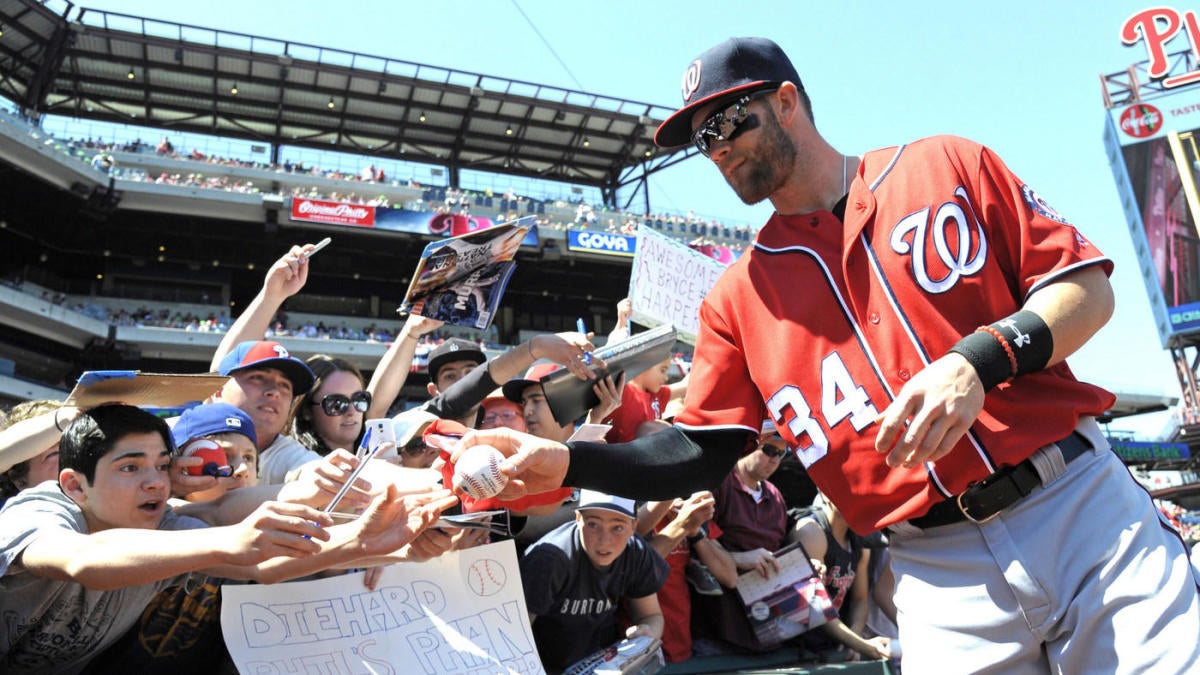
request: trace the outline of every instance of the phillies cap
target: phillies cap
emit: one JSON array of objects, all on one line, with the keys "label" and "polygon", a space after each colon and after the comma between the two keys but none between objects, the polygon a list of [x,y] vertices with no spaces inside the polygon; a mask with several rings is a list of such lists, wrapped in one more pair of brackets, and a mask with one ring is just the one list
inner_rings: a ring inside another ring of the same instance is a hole
[{"label": "phillies cap", "polygon": [[636,504],[634,500],[622,497],[611,495],[596,491],[585,489],[581,491],[579,505],[576,509],[577,511],[594,509],[611,511],[632,518],[636,518]]},{"label": "phillies cap", "polygon": [[530,367],[523,377],[515,378],[509,380],[503,384],[501,390],[505,398],[518,404],[523,403],[522,394],[527,387],[538,383],[546,376],[562,368],[559,364],[551,362],[543,362]]},{"label": "phillies cap", "polygon": [[472,361],[478,364],[483,364],[488,358],[475,342],[459,338],[449,338],[430,352],[428,364],[428,370],[431,380],[436,382],[438,373],[441,367],[448,363],[458,361]]},{"label": "phillies cap", "polygon": [[247,437],[257,446],[257,438],[253,422],[247,414],[237,407],[230,404],[218,403],[203,404],[186,410],[179,418],[172,429],[172,435],[175,445],[180,448],[193,439],[220,433],[237,433]]},{"label": "phillies cap", "polygon": [[681,88],[684,105],[661,124],[655,134],[655,144],[661,147],[675,147],[687,144],[690,140],[692,115],[699,108],[711,102],[729,98],[755,90],[777,87],[787,80],[802,89],[802,83],[790,60],[776,43],[766,38],[732,38],[711,48],[692,61],[683,74]]},{"label": "phillies cap", "polygon": [[219,367],[219,374],[227,376],[249,368],[274,368],[280,371],[289,379],[293,386],[293,397],[300,396],[308,392],[315,382],[315,377],[311,369],[301,360],[291,356],[281,344],[273,341],[247,341],[241,343],[221,360]]}]

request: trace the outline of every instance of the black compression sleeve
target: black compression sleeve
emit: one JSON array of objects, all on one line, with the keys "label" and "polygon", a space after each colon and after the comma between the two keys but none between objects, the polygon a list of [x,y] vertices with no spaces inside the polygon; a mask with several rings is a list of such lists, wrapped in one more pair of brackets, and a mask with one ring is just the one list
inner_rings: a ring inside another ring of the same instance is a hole
[{"label": "black compression sleeve", "polygon": [[474,369],[443,392],[426,403],[423,408],[441,419],[460,419],[481,403],[487,396],[499,386],[492,378],[485,363]]},{"label": "black compression sleeve", "polygon": [[627,443],[609,444],[590,442],[570,442],[570,464],[563,484],[574,487],[588,488],[635,499],[656,500],[687,496],[696,491],[716,489],[755,437],[752,432],[741,430],[683,431],[676,426],[668,430],[643,437]]}]

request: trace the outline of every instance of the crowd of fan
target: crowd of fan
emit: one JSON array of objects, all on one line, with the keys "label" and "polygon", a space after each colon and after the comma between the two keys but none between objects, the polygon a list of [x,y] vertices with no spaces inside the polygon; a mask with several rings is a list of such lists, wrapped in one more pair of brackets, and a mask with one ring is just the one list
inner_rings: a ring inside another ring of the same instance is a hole
[{"label": "crowd of fan", "polygon": [[[424,431],[406,439],[391,460],[404,468],[436,468],[442,461],[427,434],[504,426],[561,442],[577,431],[574,423],[558,424],[547,406],[538,380],[572,359],[588,338],[577,334],[541,334],[489,360],[480,344],[446,336],[443,324],[414,315],[399,329],[369,384],[351,364],[322,354],[309,358],[303,371],[278,343],[254,339],[268,332],[319,336],[329,326],[290,322],[281,305],[296,290],[277,290],[304,252],[298,247],[272,266],[252,310],[231,325],[210,367],[230,377],[218,398],[186,412],[175,426],[174,443],[182,449],[204,433],[227,442],[228,474],[193,478],[181,470],[195,461],[184,451],[170,474],[170,492],[187,500],[176,504],[180,512],[230,490],[276,485],[269,498],[313,492],[293,485],[339,472],[363,434],[365,420],[388,415],[407,375],[424,356],[431,380],[428,401],[398,417],[420,421]],[[516,539],[525,594],[539,654],[552,673],[626,635],[662,638],[670,661],[686,660],[693,655],[684,566],[699,591],[735,602],[736,575],[754,569],[764,550],[738,548],[736,538],[719,539],[719,529],[735,530],[709,492],[639,508],[623,498],[565,489],[512,504],[491,530],[416,532],[383,562],[417,564],[441,553],[510,538]],[[39,659],[51,669],[91,661],[91,668],[167,671],[184,659],[218,668],[229,658],[219,642],[193,640],[200,633],[220,635],[219,613],[197,612],[221,585],[197,575],[155,579],[81,524],[76,544],[127,568],[116,587],[145,588],[147,593],[125,593],[120,626],[94,642],[74,641],[76,652],[50,637],[66,629],[35,617],[0,643],[0,665],[11,659]],[[105,415],[136,416],[103,406],[88,411],[47,402],[36,414],[15,410],[0,442],[0,456],[9,503],[0,517],[0,549],[22,548],[60,531],[39,529],[29,511],[51,508],[44,499],[72,513],[89,505],[63,502],[62,492],[76,494],[79,425],[104,425]],[[593,387],[601,401],[584,417],[588,422],[612,424],[609,440],[617,443],[662,428],[686,389],[686,379],[668,384],[671,369],[688,370],[677,354],[628,381],[605,377]],[[584,574],[615,564],[623,570],[611,596],[591,598],[586,586],[560,589],[544,580]],[[33,601],[29,584],[11,588],[13,569],[0,569],[0,610],[15,611]],[[51,573],[43,584],[71,598],[86,596],[86,573]],[[144,307],[114,314],[128,323],[194,321],[197,317]],[[275,582],[293,575],[257,566],[225,576]],[[172,634],[205,648],[162,649],[153,635],[161,635],[164,621]],[[596,548],[593,520],[617,528],[619,543]],[[583,619],[559,609],[568,598],[589,602],[602,609]],[[629,336],[632,306],[623,301],[610,340]],[[738,649],[733,643],[718,647],[729,626],[718,625],[707,649]],[[225,525],[253,529],[276,525],[260,516],[256,519]],[[59,429],[66,429],[58,468],[45,458],[58,451]],[[164,532],[163,550],[156,559],[180,555]],[[173,530],[177,511],[167,511],[157,528]],[[111,428],[103,431],[116,440],[129,429]],[[180,573],[208,566],[183,562]],[[756,452],[768,466],[780,458]],[[302,520],[321,523],[325,516],[307,514]],[[405,508],[420,510],[423,503],[409,501]],[[488,508],[463,498],[465,507]]]},{"label": "crowd of fan", "polygon": [[[539,214],[539,226],[557,230],[602,228],[609,233],[633,234],[640,223],[670,235],[691,239],[693,243],[729,246],[739,251],[753,238],[754,230],[744,225],[729,226],[712,219],[703,219],[690,212],[685,215],[662,213],[632,214],[586,203],[583,199],[572,202],[561,200],[544,201],[516,194],[511,188],[502,196],[494,195],[490,188],[475,191],[452,187],[428,189],[423,198],[409,203],[411,207],[438,213],[468,214],[486,204],[495,204],[498,218],[513,218],[531,213]],[[67,140],[68,150],[99,168],[133,180],[243,192],[258,192],[263,190],[251,181],[241,182],[223,178],[205,177],[201,173],[175,174],[164,172],[157,176],[113,167],[112,152],[148,153],[228,167],[239,167],[359,183],[401,185],[417,188],[423,187],[411,178],[403,182],[388,178],[383,170],[371,164],[356,172],[329,170],[287,161],[281,164],[251,161],[205,154],[195,148],[190,152],[180,152],[165,136],[155,148],[139,140],[126,143],[109,143],[94,138]],[[377,206],[391,206],[391,201],[386,195],[364,196],[362,190],[322,191],[314,187],[295,187],[290,192],[291,196]],[[559,217],[553,212],[568,213],[573,209],[576,215]]]},{"label": "crowd of fan", "polygon": [[[539,381],[570,363],[578,368],[589,338],[575,333],[541,334],[490,358],[479,343],[450,337],[442,323],[412,314],[396,332],[374,326],[375,334],[392,342],[369,381],[350,362],[317,353],[304,363],[262,335],[335,336],[338,328],[306,321],[291,327],[282,306],[295,292],[307,248],[295,247],[271,267],[252,309],[232,323],[209,367],[230,378],[208,402],[184,412],[171,430],[129,406],[69,407],[57,402],[21,404],[0,425],[0,488],[8,502],[0,513],[0,562],[27,555],[31,570],[0,563],[0,613],[13,618],[14,630],[0,636],[0,671],[18,662],[45,670],[89,668],[91,672],[180,672],[183,662],[198,672],[223,672],[232,666],[221,636],[220,587],[231,578],[272,583],[314,573],[341,574],[329,566],[369,568],[362,580],[373,591],[382,564],[419,565],[450,551],[513,539],[537,651],[551,673],[625,637],[661,638],[665,659],[675,663],[706,655],[787,654],[793,663],[890,658],[897,627],[886,537],[854,535],[834,505],[820,495],[769,419],[757,440],[719,485],[677,499],[640,504],[621,497],[564,488],[507,502],[458,496],[465,511],[500,509],[488,529],[429,528],[453,500],[444,491],[403,494],[398,486],[438,476],[447,484],[454,470],[437,444],[469,430],[503,427],[564,443],[582,422],[611,425],[603,439],[613,444],[668,430],[689,384],[688,365],[674,355],[629,379],[604,376],[591,387],[597,404],[576,421],[559,424]],[[771,578],[783,571],[775,552],[798,540],[828,593],[824,626],[787,639],[755,631],[737,588],[746,575]],[[359,459],[349,451],[362,442],[366,420],[395,415],[396,447],[367,462],[372,495],[351,491],[354,508],[389,503],[396,523],[380,529],[364,518],[338,524],[319,511]],[[167,473],[154,451],[147,471],[155,489],[97,476],[112,469],[95,461],[131,434],[164,453],[179,447]],[[241,554],[242,566],[213,568],[207,546],[226,548],[252,534],[302,543],[305,553],[273,549]],[[149,490],[154,498],[137,495],[136,523],[111,514],[106,530],[89,510],[104,502],[100,490]],[[34,611],[43,602],[78,613],[105,602],[110,622],[81,629],[53,621],[54,611]],[[422,359],[428,365],[430,399],[418,402],[397,399],[407,376]],[[228,463],[203,476],[187,473],[212,459],[188,456],[193,442],[214,441]],[[145,308],[116,312],[119,321],[193,322],[198,317]],[[621,301],[609,341],[630,336],[632,305]],[[319,540],[344,535],[357,542],[353,559],[339,558]],[[1196,515],[1164,503],[1165,512],[1195,536]],[[46,554],[59,549],[38,541],[65,544],[84,564]],[[241,508],[233,510],[224,496],[236,490]],[[167,530],[186,529],[187,540]],[[110,446],[89,446],[108,437]],[[159,505],[175,495],[171,509]]]}]

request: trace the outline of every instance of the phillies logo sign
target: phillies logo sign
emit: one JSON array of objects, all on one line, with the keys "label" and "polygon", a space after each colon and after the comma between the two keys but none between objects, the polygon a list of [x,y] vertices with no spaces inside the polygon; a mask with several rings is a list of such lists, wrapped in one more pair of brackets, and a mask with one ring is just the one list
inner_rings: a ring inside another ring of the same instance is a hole
[{"label": "phillies logo sign", "polygon": [[1129,47],[1143,41],[1149,58],[1148,76],[1154,80],[1160,80],[1164,87],[1172,88],[1200,81],[1200,69],[1167,78],[1170,66],[1165,46],[1182,32],[1189,43],[1194,62],[1200,61],[1200,24],[1194,11],[1180,12],[1172,8],[1159,6],[1141,10],[1127,19],[1122,26],[1120,34],[1122,42]]},{"label": "phillies logo sign", "polygon": [[1158,132],[1163,127],[1163,113],[1156,107],[1146,103],[1139,103],[1129,107],[1120,115],[1119,126],[1124,133],[1135,138],[1147,138]]}]

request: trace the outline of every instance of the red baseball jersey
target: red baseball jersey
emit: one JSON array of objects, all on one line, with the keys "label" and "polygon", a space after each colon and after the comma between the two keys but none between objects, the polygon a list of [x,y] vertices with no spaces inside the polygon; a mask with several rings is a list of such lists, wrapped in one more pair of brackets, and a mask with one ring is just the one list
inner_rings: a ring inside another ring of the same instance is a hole
[{"label": "red baseball jersey", "polygon": [[1047,284],[1086,266],[1099,265],[1111,273],[1111,262],[1018,178],[987,147],[959,138],[942,136],[866,154],[849,192],[844,224],[828,211],[770,218],[751,249],[725,272],[702,305],[694,365],[684,409],[675,421],[684,428],[740,428],[756,432],[768,414],[821,489],[845,515],[854,530],[864,533],[923,514],[932,506],[1003,466],[1019,463],[1040,447],[1071,434],[1081,416],[1103,414],[1115,401],[1110,392],[1076,380],[1065,363],[1015,379],[988,392],[983,411],[963,440],[945,458],[915,469],[890,468],[874,447],[879,417],[911,376],[946,353],[962,336],[1016,312],[1028,296]]}]

